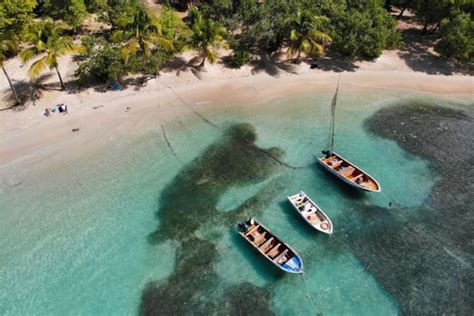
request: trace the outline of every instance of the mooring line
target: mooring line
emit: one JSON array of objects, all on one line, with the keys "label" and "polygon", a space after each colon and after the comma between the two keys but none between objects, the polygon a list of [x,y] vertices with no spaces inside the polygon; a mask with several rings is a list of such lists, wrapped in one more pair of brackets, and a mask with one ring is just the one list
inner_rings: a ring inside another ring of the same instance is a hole
[{"label": "mooring line", "polygon": [[177,156],[177,154],[173,148],[167,137],[163,124],[161,124],[161,128],[163,137],[169,149],[170,149],[174,156]]},{"label": "mooring line", "polygon": [[314,298],[311,297],[310,293],[306,291],[307,285],[306,281],[303,274],[301,274],[302,279],[304,284],[305,290],[305,297],[307,300],[313,307],[316,313],[316,315],[324,315],[314,299]]},{"label": "mooring line", "polygon": [[205,117],[193,108],[178,95],[172,86],[168,84],[163,82],[164,81],[160,79],[161,83],[162,82],[171,90],[178,100],[179,100],[195,114],[205,122],[209,125],[215,128],[220,129],[220,127],[216,124],[211,121]]},{"label": "mooring line", "polygon": [[[288,163],[282,160],[276,156],[272,154],[267,150],[258,147],[251,143],[244,140],[241,140],[244,144],[252,148],[254,148],[258,151],[266,155],[275,161],[279,164],[290,169],[296,170],[297,169],[302,169],[307,168],[311,166],[311,164],[304,166],[295,166]],[[176,92],[172,86],[166,83],[160,79],[160,82],[163,82],[164,85],[170,89],[177,99],[192,111],[192,112],[209,125],[219,130],[223,131],[223,128],[208,119],[196,110],[189,104],[180,97]]]}]

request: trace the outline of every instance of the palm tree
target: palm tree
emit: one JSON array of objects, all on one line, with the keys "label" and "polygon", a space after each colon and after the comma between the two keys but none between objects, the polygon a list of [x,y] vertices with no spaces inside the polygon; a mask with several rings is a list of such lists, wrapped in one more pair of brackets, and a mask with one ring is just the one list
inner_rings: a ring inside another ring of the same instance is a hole
[{"label": "palm tree", "polygon": [[206,58],[212,63],[213,63],[217,60],[218,56],[216,49],[223,48],[228,48],[228,44],[225,42],[224,37],[227,33],[226,29],[218,23],[209,19],[203,18],[202,14],[198,13],[191,28],[193,33],[191,41],[191,46],[198,50],[199,54],[202,59],[201,63],[198,67],[204,67]]},{"label": "palm tree", "polygon": [[297,55],[295,61],[297,64],[300,60],[301,51],[308,55],[315,56],[321,56],[324,52],[324,46],[332,41],[331,37],[322,31],[321,30],[324,24],[328,22],[328,18],[324,16],[315,16],[309,11],[302,11],[298,10],[295,16],[289,19],[287,22],[291,30],[289,39],[291,43],[287,53],[290,57],[295,55]]},{"label": "palm tree", "polygon": [[16,42],[12,38],[12,37],[4,33],[0,35],[0,65],[4,74],[6,77],[11,89],[18,104],[22,103],[18,96],[16,91],[6,70],[4,67],[4,63],[8,58],[8,56],[14,55],[18,50],[18,46]]},{"label": "palm tree", "polygon": [[20,53],[20,56],[25,63],[37,56],[41,56],[39,59],[32,63],[28,71],[31,78],[34,79],[47,67],[51,70],[54,68],[57,74],[61,85],[61,89],[64,90],[65,88],[63,80],[58,68],[58,58],[66,54],[80,51],[81,46],[74,44],[70,36],[62,35],[67,28],[67,25],[63,23],[55,23],[49,19],[42,22],[31,24],[27,29],[25,35],[25,39],[31,46]]},{"label": "palm tree", "polygon": [[162,35],[161,31],[161,27],[156,19],[152,17],[143,9],[131,7],[131,12],[117,18],[116,23],[119,29],[113,32],[112,36],[112,40],[117,43],[123,43],[121,53],[125,63],[127,63],[131,55],[135,55],[141,50],[143,66],[145,68],[147,61],[151,60],[153,48],[161,48],[165,50],[173,50],[173,44]]}]

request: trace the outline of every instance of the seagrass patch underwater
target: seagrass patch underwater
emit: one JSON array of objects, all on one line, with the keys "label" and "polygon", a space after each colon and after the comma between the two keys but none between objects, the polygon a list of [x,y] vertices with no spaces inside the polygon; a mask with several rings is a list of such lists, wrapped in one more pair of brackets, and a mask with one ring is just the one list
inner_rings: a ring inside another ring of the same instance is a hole
[{"label": "seagrass patch underwater", "polygon": [[[420,209],[416,210],[395,207],[390,210],[381,208],[368,208],[367,212],[385,219],[376,223],[374,229],[353,231],[350,239],[351,247],[358,258],[367,265],[384,287],[397,298],[404,313],[418,315],[436,315],[445,314],[468,315],[474,310],[474,229],[474,210],[472,202],[474,197],[474,111],[472,106],[451,108],[422,102],[413,102],[380,109],[366,121],[366,127],[369,131],[388,139],[392,139],[409,152],[428,160],[439,176],[428,198]],[[384,226],[390,222],[391,231],[387,231]]]},{"label": "seagrass patch underwater", "polygon": [[[221,139],[212,145],[198,158],[185,167],[165,189],[161,196],[160,208],[156,214],[160,219],[161,227],[149,237],[151,241],[170,240],[180,243],[176,270],[166,282],[148,284],[144,292],[140,310],[142,315],[166,314],[227,314],[232,311],[245,311],[245,306],[252,306],[246,312],[259,311],[263,314],[270,314],[270,292],[246,282],[238,286],[227,288],[222,292],[222,281],[214,272],[214,262],[220,258],[214,241],[197,237],[195,233],[201,226],[209,223],[220,226],[227,226],[250,215],[245,205],[237,206],[235,210],[222,214],[216,208],[219,197],[232,186],[239,186],[263,180],[271,174],[280,165],[271,157],[279,157],[281,153],[277,148],[261,149],[255,145],[256,133],[249,123],[230,126],[224,133]],[[258,215],[258,209],[253,209],[253,215]],[[239,304],[245,302],[244,306]]]}]

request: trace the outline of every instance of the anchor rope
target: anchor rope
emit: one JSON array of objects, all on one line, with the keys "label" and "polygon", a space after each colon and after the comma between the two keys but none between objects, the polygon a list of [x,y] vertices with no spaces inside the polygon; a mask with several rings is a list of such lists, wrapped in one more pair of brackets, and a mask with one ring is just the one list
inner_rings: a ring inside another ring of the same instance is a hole
[{"label": "anchor rope", "polygon": [[[305,291],[305,297],[307,301],[311,304],[314,309],[316,313],[316,315],[324,315],[321,311],[321,310],[316,301],[311,295],[312,294],[307,291]],[[304,284],[304,288],[307,289],[307,284],[303,274],[301,274],[301,278],[302,278]]]},{"label": "anchor rope", "polygon": [[[245,140],[239,140],[247,146],[256,150],[267,156],[281,165],[287,168],[292,169],[303,169],[308,168],[313,164],[309,164],[304,166],[296,166],[284,161],[275,155],[274,155],[267,150],[253,145],[253,144]],[[179,101],[189,109],[197,116],[207,124],[223,132],[224,128],[213,122],[204,116],[196,110],[188,103],[176,93],[175,89],[170,85],[160,79],[160,80],[175,96]]]}]

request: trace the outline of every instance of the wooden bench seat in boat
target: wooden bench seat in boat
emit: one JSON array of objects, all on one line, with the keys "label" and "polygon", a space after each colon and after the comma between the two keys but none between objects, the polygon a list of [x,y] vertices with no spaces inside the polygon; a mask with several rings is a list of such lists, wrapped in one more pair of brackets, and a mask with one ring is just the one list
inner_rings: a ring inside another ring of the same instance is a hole
[{"label": "wooden bench seat in boat", "polygon": [[355,170],[355,168],[351,166],[348,167],[342,170],[338,171],[340,174],[347,178],[348,176],[352,175],[352,174]]},{"label": "wooden bench seat in boat", "polygon": [[259,234],[255,236],[256,235],[253,235],[254,239],[254,241],[253,242],[258,246],[264,242],[265,241],[265,237],[267,234],[267,232],[262,232],[264,233]]},{"label": "wooden bench seat in boat", "polygon": [[263,243],[259,248],[259,249],[262,253],[266,253],[271,247],[272,249],[273,244],[272,243],[274,239],[274,237],[269,238],[265,243]]},{"label": "wooden bench seat in boat", "polygon": [[[288,249],[285,249],[281,254],[276,257],[273,261],[281,265],[282,264],[287,261],[288,261],[288,258],[284,258],[286,254],[288,251]],[[284,259],[286,260],[283,260]]]},{"label": "wooden bench seat in boat", "polygon": [[246,233],[245,232],[245,236],[247,236],[251,234],[259,228],[259,225],[254,225],[253,227],[249,227]]},{"label": "wooden bench seat in boat", "polygon": [[324,162],[327,164],[329,164],[329,162],[335,159],[337,159],[337,157],[333,155],[331,156],[330,156],[324,159]]},{"label": "wooden bench seat in boat", "polygon": [[328,165],[334,169],[340,166],[343,162],[343,161],[336,158],[332,159],[334,160],[329,160],[328,163]]},{"label": "wooden bench seat in boat", "polygon": [[363,177],[363,174],[362,173],[350,179],[351,181],[356,182],[358,179]]},{"label": "wooden bench seat in boat", "polygon": [[271,250],[266,253],[267,255],[268,256],[273,259],[274,257],[278,255],[280,251],[279,248],[281,245],[281,243],[278,243],[278,244],[271,249]]}]

